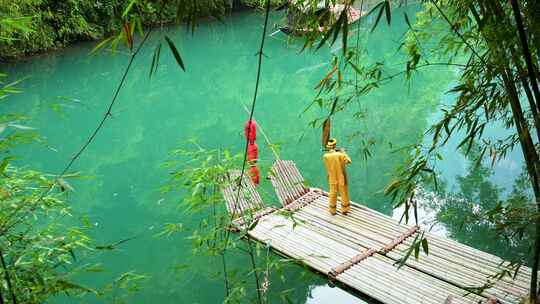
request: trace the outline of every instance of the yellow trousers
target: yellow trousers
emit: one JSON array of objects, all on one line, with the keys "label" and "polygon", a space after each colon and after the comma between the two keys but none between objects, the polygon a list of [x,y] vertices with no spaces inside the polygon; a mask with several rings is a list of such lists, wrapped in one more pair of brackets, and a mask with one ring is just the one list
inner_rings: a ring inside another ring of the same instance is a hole
[{"label": "yellow trousers", "polygon": [[350,203],[348,191],[348,187],[345,183],[344,185],[338,184],[329,184],[329,210],[332,215],[336,215],[336,210],[338,191],[341,199],[341,213],[350,212]]}]

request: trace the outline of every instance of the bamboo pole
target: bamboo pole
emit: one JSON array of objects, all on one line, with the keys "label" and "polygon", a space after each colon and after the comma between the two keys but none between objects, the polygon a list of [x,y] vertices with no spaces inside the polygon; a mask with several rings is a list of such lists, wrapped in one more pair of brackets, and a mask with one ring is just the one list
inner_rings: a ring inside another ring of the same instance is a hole
[{"label": "bamboo pole", "polygon": [[280,169],[280,177],[282,178],[284,186],[284,191],[288,192],[289,193],[292,200],[291,202],[298,198],[301,195],[297,189],[287,170],[287,167],[285,161],[278,161],[277,160],[276,165],[277,163]]},{"label": "bamboo pole", "polygon": [[295,188],[291,180],[288,178],[286,170],[284,166],[284,162],[282,161],[276,161],[275,165],[278,170],[277,170],[279,173],[279,177],[282,183],[282,191],[283,191],[288,194],[287,195],[289,199],[288,204],[289,204],[296,199],[299,195],[300,194],[296,193]]},{"label": "bamboo pole", "polygon": [[271,169],[272,171],[271,180],[275,190],[279,197],[281,197],[281,202],[283,206],[285,206],[292,202],[292,197],[290,197],[288,192],[284,190],[287,188],[284,184],[281,173],[279,171],[279,161],[276,161],[273,165]]},{"label": "bamboo pole", "polygon": [[287,189],[292,195],[293,199],[296,199],[302,195],[301,191],[298,187],[298,185],[292,176],[290,172],[286,161],[280,161],[281,172],[283,176],[284,180],[285,180],[289,188]]}]

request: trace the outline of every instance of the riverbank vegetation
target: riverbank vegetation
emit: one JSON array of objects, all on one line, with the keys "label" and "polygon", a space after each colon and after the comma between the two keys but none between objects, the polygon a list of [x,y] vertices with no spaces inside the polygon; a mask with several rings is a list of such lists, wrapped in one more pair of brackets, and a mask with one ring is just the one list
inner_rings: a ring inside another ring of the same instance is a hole
[{"label": "riverbank vegetation", "polygon": [[[159,14],[161,1],[145,1],[107,0],[96,1],[90,0],[69,0],[65,1],[43,0],[22,0],[18,1],[2,0],[0,4],[0,36],[6,38],[0,42],[0,59],[7,60],[14,60],[25,56],[61,48],[79,41],[99,40],[119,31],[128,17],[138,18],[137,22],[143,26],[148,27],[164,24],[195,21],[199,18],[211,16],[218,18],[228,11],[250,7],[259,7],[263,2],[255,0],[177,0],[165,1],[163,12]],[[276,5],[282,1],[277,0],[272,3]],[[131,12],[129,17],[126,13],[127,9]]]}]

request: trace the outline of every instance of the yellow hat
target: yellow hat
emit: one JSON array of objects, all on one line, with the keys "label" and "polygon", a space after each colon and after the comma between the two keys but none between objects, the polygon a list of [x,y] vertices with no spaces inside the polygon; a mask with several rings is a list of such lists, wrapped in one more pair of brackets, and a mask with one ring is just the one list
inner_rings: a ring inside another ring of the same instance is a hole
[{"label": "yellow hat", "polygon": [[331,138],[333,139],[330,139],[327,143],[326,147],[328,148],[332,148],[331,149],[336,147],[337,141],[335,138]]}]

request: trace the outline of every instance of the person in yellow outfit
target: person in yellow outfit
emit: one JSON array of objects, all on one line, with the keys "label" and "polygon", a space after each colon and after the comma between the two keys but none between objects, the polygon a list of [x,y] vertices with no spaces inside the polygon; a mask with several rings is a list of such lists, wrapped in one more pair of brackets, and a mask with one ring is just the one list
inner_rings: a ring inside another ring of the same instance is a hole
[{"label": "person in yellow outfit", "polygon": [[329,211],[332,215],[336,215],[336,208],[338,192],[339,192],[341,199],[341,208],[342,214],[347,215],[350,210],[350,204],[348,190],[348,183],[345,166],[351,163],[351,160],[345,151],[336,149],[337,140],[333,138],[328,141],[326,146],[327,150],[323,157],[323,161],[328,175],[329,193]]}]

